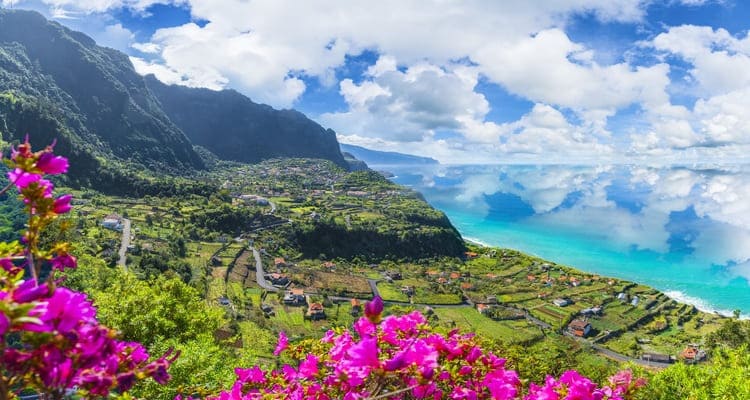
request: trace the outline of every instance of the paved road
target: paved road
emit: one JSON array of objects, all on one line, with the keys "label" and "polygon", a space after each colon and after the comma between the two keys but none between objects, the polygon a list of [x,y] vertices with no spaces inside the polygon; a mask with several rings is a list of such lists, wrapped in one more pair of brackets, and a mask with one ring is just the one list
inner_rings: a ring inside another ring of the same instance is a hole
[{"label": "paved road", "polygon": [[377,284],[378,280],[372,279],[367,279],[369,285],[373,294],[373,296],[380,296],[377,286]]},{"label": "paved road", "polygon": [[271,208],[268,214],[274,214],[276,210],[276,204],[269,200],[268,202]]},{"label": "paved road", "polygon": [[279,291],[279,289],[270,284],[264,277],[265,274],[261,257],[259,251],[252,246],[252,250],[256,263],[256,281],[259,286],[267,290],[275,292]]},{"label": "paved road", "polygon": [[122,234],[121,246],[119,252],[119,258],[117,264],[121,266],[127,270],[126,262],[127,258],[126,254],[128,246],[130,245],[131,231],[131,220],[124,218],[122,220],[123,225]]},{"label": "paved road", "polygon": [[608,358],[623,362],[632,362],[644,366],[662,369],[674,365],[670,363],[668,363],[653,361],[648,361],[634,358],[618,353],[599,345],[590,342],[579,337],[573,335],[568,332],[564,332],[564,335],[574,339],[586,345],[591,346],[594,350]]},{"label": "paved road", "polygon": [[524,314],[526,319],[530,322],[544,329],[552,329],[551,325],[536,318],[530,315],[528,311],[524,309]]}]

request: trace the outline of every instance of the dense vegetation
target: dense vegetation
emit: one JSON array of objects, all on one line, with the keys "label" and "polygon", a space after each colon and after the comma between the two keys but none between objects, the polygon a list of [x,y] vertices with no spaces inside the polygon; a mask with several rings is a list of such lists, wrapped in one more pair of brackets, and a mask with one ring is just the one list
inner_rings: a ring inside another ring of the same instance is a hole
[{"label": "dense vegetation", "polygon": [[[268,158],[293,156],[325,158],[347,168],[333,131],[325,129],[298,112],[291,110],[275,110],[268,106],[254,103],[237,92],[171,87],[137,74],[126,55],[115,50],[98,46],[90,37],[47,20],[37,12],[2,9],[0,13],[0,137],[6,142],[19,142],[27,133],[36,143],[50,143],[56,139],[58,153],[76,159],[65,179],[74,186],[95,188],[104,192],[120,195],[171,195],[205,190],[182,183],[174,192],[147,174],[155,170],[177,176],[190,176],[206,167],[206,163],[216,164],[215,152],[221,159],[255,162]],[[216,132],[221,132],[222,140],[216,140]]]},{"label": "dense vegetation", "polygon": [[[108,155],[148,166],[155,165],[175,171],[204,167],[200,158],[193,150],[191,143],[160,109],[158,101],[147,88],[142,77],[136,73],[126,55],[114,50],[97,46],[91,38],[47,20],[38,13],[18,10],[0,10],[0,92],[19,98],[21,106],[9,106],[8,102],[0,103],[0,128],[5,136],[14,133],[16,140],[29,132],[40,144],[46,140],[36,135],[65,136],[71,146],[92,156]],[[62,147],[59,151],[71,156],[79,156]],[[75,166],[81,171],[90,165]]]},{"label": "dense vegetation", "polygon": [[[269,106],[255,103],[245,96],[233,90],[217,91],[173,85],[165,85],[152,76],[146,76],[146,82],[148,87],[159,100],[168,117],[181,129],[194,144],[203,146],[222,159],[246,162],[258,162],[262,160],[279,157],[298,157],[327,159],[343,167],[347,166],[340,152],[334,131],[325,129],[296,110],[275,110]],[[217,131],[221,133],[221,140],[216,140]]]}]

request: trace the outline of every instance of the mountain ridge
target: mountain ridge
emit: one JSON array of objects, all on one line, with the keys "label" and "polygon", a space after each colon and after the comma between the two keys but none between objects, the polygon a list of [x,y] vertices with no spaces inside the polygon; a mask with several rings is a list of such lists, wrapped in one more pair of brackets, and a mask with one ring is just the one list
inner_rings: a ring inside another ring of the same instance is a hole
[{"label": "mountain ridge", "polygon": [[[328,159],[343,167],[347,168],[333,131],[322,127],[296,110],[276,110],[269,106],[255,103],[236,91],[213,91],[181,87],[173,88],[137,73],[127,55],[114,49],[98,46],[92,38],[47,19],[35,11],[0,9],[0,136],[3,142],[18,143],[28,134],[34,143],[57,143],[56,152],[80,160],[72,166],[67,178],[75,185],[119,192],[128,191],[124,185],[135,188],[148,170],[182,177],[206,169],[203,157],[208,152],[195,150],[194,146],[205,147],[222,159],[246,162],[256,162],[273,157],[303,157]],[[186,109],[197,118],[187,120],[174,110]],[[164,91],[175,92],[183,97],[165,99]],[[200,107],[207,102],[215,108]]]},{"label": "mountain ridge", "polygon": [[341,143],[341,150],[351,154],[359,160],[363,161],[369,165],[413,165],[411,164],[425,165],[440,164],[437,160],[431,158],[396,152],[374,150],[359,146],[349,144]]},{"label": "mountain ridge", "polygon": [[[217,91],[208,89],[164,84],[152,75],[146,75],[145,81],[150,90],[159,100],[168,117],[183,131],[193,144],[205,147],[221,158],[234,161],[255,163],[267,159],[283,157],[328,159],[345,168],[349,167],[339,149],[335,131],[324,128],[300,112],[292,109],[277,110],[268,105],[253,102],[250,98],[234,90],[229,89]],[[219,134],[222,140],[216,139]]]}]

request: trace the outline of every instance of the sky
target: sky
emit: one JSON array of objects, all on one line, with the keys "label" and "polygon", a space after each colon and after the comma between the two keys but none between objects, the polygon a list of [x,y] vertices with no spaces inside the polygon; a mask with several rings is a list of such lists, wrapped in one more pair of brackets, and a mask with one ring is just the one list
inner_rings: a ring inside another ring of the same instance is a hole
[{"label": "sky", "polygon": [[738,0],[528,0],[524,1],[432,0],[265,1],[245,0],[0,0],[4,7],[34,9],[63,24],[92,36],[98,43],[126,52],[138,73],[155,75],[162,82],[215,89],[235,89],[254,100],[280,108],[296,108],[326,127],[336,130],[339,141],[377,149],[429,156],[446,163],[547,162],[551,163],[622,162],[745,162],[750,145],[750,2]]}]

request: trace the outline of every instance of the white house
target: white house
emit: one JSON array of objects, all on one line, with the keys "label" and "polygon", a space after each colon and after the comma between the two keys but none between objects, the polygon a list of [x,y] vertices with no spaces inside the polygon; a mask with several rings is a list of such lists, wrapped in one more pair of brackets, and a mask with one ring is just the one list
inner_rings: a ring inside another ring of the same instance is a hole
[{"label": "white house", "polygon": [[117,214],[110,214],[104,218],[102,223],[102,227],[109,229],[120,231],[123,229],[122,222],[122,218]]}]

